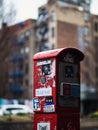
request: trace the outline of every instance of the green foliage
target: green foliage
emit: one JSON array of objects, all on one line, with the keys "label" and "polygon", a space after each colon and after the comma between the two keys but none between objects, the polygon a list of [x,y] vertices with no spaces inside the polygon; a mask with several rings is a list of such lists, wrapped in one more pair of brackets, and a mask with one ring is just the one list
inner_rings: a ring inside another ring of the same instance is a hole
[{"label": "green foliage", "polygon": [[26,113],[17,113],[17,115],[22,116],[29,115]]},{"label": "green foliage", "polygon": [[90,112],[89,117],[94,118],[98,118],[98,111],[92,113],[91,114]]}]

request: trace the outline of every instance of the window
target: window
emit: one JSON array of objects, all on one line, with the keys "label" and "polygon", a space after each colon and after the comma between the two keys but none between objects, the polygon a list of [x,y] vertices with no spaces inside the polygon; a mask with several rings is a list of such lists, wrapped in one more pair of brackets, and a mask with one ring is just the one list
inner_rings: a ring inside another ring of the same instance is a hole
[{"label": "window", "polygon": [[98,49],[98,37],[94,37],[94,43],[95,49]]},{"label": "window", "polygon": [[26,46],[25,51],[26,54],[29,53],[30,50],[28,46],[27,48]]},{"label": "window", "polygon": [[21,63],[19,63],[19,68],[20,70],[23,69],[23,62]]},{"label": "window", "polygon": [[23,54],[24,54],[24,48],[21,48],[20,53]]},{"label": "window", "polygon": [[89,46],[89,42],[87,41],[84,42],[85,47],[88,47]]},{"label": "window", "polygon": [[89,74],[90,73],[86,72],[84,74],[84,79],[87,85],[89,85],[90,81],[91,81],[90,78]]},{"label": "window", "polygon": [[23,84],[23,79],[20,78],[20,80],[19,78],[17,82],[21,85]]},{"label": "window", "polygon": [[25,80],[25,84],[27,87],[29,83],[27,79]]},{"label": "window", "polygon": [[51,30],[52,30],[52,37],[56,36],[55,35],[55,30],[53,26]]},{"label": "window", "polygon": [[57,0],[57,5],[61,6],[62,7],[67,8],[68,6],[68,2],[63,1],[59,0]]},{"label": "window", "polygon": [[95,70],[96,77],[98,77],[98,67],[96,67]]},{"label": "window", "polygon": [[95,32],[98,32],[98,23],[96,21],[94,24],[94,28]]},{"label": "window", "polygon": [[53,43],[52,45],[52,49],[55,49],[55,45]]},{"label": "window", "polygon": [[85,0],[86,4],[90,4],[91,2],[91,0]]},{"label": "window", "polygon": [[98,37],[95,37],[94,39],[94,43],[95,55],[95,61],[98,62],[98,57],[97,59],[98,55]]},{"label": "window", "polygon": [[28,64],[25,64],[25,73],[28,74],[29,68]]},{"label": "window", "polygon": [[84,8],[84,11],[89,14],[90,10],[90,6],[88,5],[87,4]]},{"label": "window", "polygon": [[85,21],[89,21],[89,17],[90,17],[88,12],[84,12],[84,19]]},{"label": "window", "polygon": [[84,61],[86,66],[90,67],[89,66],[90,64],[89,60],[89,57],[87,56],[86,56]]},{"label": "window", "polygon": [[23,33],[18,39],[18,44],[20,45],[24,45],[25,41],[25,37]]},{"label": "window", "polygon": [[25,34],[25,39],[28,40],[30,35],[30,31],[26,31]]},{"label": "window", "polygon": [[52,11],[51,14],[51,21],[55,21],[56,19],[56,15],[55,11]]},{"label": "window", "polygon": [[77,4],[78,2],[78,0],[72,0],[73,3]]},{"label": "window", "polygon": [[84,34],[86,37],[89,33],[89,29],[86,25],[84,28]]},{"label": "window", "polygon": [[[98,42],[98,37],[96,35],[94,38],[94,44],[97,44]],[[95,47],[96,49],[96,46]]]}]

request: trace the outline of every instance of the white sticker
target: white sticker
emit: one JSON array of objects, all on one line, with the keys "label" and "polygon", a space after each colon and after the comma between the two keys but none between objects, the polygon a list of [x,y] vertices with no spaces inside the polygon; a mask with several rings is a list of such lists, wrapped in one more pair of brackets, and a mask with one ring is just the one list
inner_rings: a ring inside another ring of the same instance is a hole
[{"label": "white sticker", "polygon": [[50,87],[48,88],[42,88],[34,90],[36,91],[36,96],[51,96],[52,94],[52,88]]},{"label": "white sticker", "polygon": [[52,105],[44,105],[44,112],[54,112],[55,110],[54,104],[50,104]]},{"label": "white sticker", "polygon": [[50,130],[50,123],[46,123],[42,122],[44,123],[38,123],[37,126],[37,130]]},{"label": "white sticker", "polygon": [[45,60],[47,61],[43,61],[37,62],[37,66],[46,65],[47,64],[51,64],[51,60]]},{"label": "white sticker", "polygon": [[34,111],[39,111],[40,110],[40,106],[38,98],[33,98],[33,107]]}]

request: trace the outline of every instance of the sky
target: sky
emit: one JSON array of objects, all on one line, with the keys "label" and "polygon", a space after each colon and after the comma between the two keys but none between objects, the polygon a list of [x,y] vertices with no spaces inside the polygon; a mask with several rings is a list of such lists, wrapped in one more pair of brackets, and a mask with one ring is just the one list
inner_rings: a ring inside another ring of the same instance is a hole
[{"label": "sky", "polygon": [[[40,7],[42,5],[46,4],[47,0],[6,0],[6,3],[8,1],[9,3],[9,1],[13,2],[16,9],[17,9],[16,22],[22,21],[30,18],[37,19],[38,13],[38,7]],[[91,13],[94,14],[98,14],[98,0],[92,0],[91,9]]]},{"label": "sky", "polygon": [[17,19],[21,19],[20,20],[27,18],[32,18],[36,19],[37,17],[38,11],[38,7],[45,4],[47,0],[13,0],[16,1],[16,5],[18,9],[17,12]]},{"label": "sky", "polygon": [[91,9],[91,13],[94,14],[98,14],[98,0],[92,0]]}]

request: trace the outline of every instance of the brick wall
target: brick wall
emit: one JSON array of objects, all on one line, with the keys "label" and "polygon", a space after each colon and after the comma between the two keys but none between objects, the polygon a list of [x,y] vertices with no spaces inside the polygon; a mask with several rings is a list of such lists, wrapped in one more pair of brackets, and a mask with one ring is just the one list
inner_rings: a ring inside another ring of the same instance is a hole
[{"label": "brick wall", "polygon": [[79,26],[72,24],[58,21],[57,24],[57,48],[68,47],[72,46],[73,47],[78,47],[78,36],[77,27]]}]

